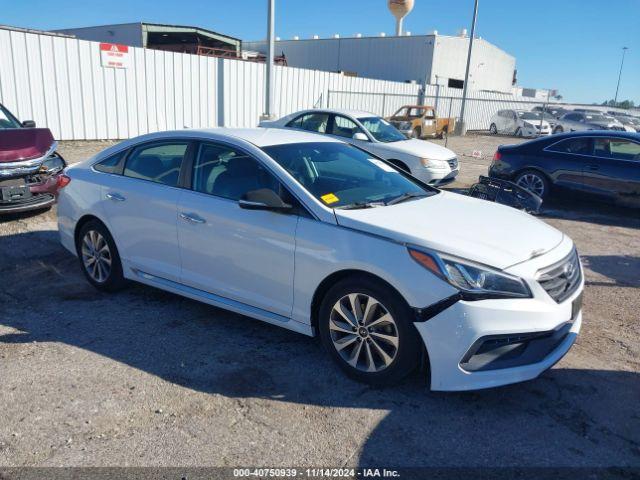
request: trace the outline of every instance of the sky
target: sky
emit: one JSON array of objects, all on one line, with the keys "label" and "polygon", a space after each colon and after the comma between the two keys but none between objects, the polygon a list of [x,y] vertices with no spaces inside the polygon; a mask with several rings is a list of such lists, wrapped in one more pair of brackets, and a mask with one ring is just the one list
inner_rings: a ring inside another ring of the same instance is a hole
[{"label": "sky", "polygon": [[[566,101],[585,103],[601,102],[614,98],[622,54],[622,47],[628,46],[618,100],[629,99],[640,105],[640,0],[549,0],[544,2],[503,0],[480,0],[476,34],[516,57],[519,84],[524,87],[557,89]],[[8,0],[0,11],[0,24],[44,30],[140,21],[200,26],[246,40],[259,40],[266,37],[267,0],[207,0],[28,0],[12,1]],[[303,38],[330,37],[337,33],[344,37],[359,33],[365,35],[394,34],[394,20],[386,6],[386,0],[276,0],[276,34],[284,40],[297,35]],[[415,34],[425,34],[435,30],[444,35],[454,35],[463,28],[470,29],[474,0],[415,0],[415,8],[405,20],[405,29]]]}]

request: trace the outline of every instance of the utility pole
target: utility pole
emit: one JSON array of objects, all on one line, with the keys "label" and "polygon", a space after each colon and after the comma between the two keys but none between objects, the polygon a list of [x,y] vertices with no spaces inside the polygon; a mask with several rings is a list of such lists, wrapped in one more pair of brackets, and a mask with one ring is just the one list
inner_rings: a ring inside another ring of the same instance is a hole
[{"label": "utility pole", "polygon": [[461,135],[466,135],[467,128],[464,119],[465,107],[467,95],[471,58],[474,39],[478,8],[478,0],[475,0],[472,24],[471,29],[470,38],[464,83],[463,88],[463,94],[461,106],[460,119],[460,127],[459,131]]},{"label": "utility pole", "polygon": [[266,71],[265,100],[265,111],[261,119],[274,119],[274,113],[273,108],[274,104],[274,100],[273,96],[274,92],[274,75],[274,60],[275,38],[275,0],[268,0],[268,19],[267,32],[268,36],[267,45]]},{"label": "utility pole", "polygon": [[628,47],[622,47],[623,52],[622,57],[622,58],[617,85],[614,102],[614,103],[617,108],[618,93],[621,80],[621,76],[623,68],[626,51],[628,50]]}]

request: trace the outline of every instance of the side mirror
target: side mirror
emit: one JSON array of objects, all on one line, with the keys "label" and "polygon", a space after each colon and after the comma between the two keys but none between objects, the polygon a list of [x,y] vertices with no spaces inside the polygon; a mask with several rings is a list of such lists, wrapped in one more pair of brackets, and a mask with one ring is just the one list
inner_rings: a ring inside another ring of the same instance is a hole
[{"label": "side mirror", "polygon": [[276,210],[283,211],[292,209],[292,206],[284,202],[277,193],[270,189],[259,189],[250,191],[245,194],[243,199],[239,200],[239,206],[244,209],[255,210]]},{"label": "side mirror", "polygon": [[36,125],[35,121],[31,120],[26,120],[22,122],[22,126],[26,128],[35,128],[36,126]]},{"label": "side mirror", "polygon": [[369,141],[369,139],[366,134],[365,134],[361,132],[356,132],[353,136],[352,138],[355,140],[364,141]]}]

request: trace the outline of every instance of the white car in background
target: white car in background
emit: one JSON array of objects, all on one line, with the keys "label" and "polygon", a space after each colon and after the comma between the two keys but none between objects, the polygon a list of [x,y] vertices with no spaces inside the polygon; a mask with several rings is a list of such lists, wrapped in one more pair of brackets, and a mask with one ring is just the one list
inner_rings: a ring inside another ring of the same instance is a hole
[{"label": "white car in background", "polygon": [[[331,356],[350,377],[376,385],[397,382],[426,361],[429,365],[432,390],[464,390],[492,387],[534,378],[558,362],[571,347],[580,331],[583,279],[580,261],[572,241],[556,229],[517,209],[432,188],[361,149],[329,137],[282,129],[219,129],[161,132],[127,140],[65,170],[65,186],[59,195],[58,226],[62,244],[77,257],[88,282],[103,292],[125,288],[127,278],[308,335],[318,335]],[[316,366],[308,365],[310,378]]]},{"label": "white car in background", "polygon": [[435,186],[440,186],[453,182],[459,172],[458,159],[453,151],[428,141],[407,138],[388,121],[370,112],[340,109],[314,109],[296,112],[274,121],[263,121],[259,126],[269,128],[285,128],[296,129],[329,136],[352,144],[390,162],[408,172],[425,183]]},{"label": "white car in background", "polygon": [[552,131],[551,125],[547,120],[543,119],[541,112],[520,110],[512,110],[508,109],[499,111],[493,115],[490,121],[489,131],[493,134],[502,134],[519,136],[524,137],[536,137],[540,135],[550,135]]}]

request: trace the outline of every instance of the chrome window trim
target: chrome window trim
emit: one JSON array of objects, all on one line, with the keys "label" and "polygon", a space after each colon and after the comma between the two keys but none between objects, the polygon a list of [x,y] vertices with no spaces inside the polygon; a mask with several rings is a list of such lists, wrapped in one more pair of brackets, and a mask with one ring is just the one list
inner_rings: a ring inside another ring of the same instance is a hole
[{"label": "chrome window trim", "polygon": [[[562,152],[549,149],[558,144],[571,138],[565,138],[554,143],[544,148],[542,151],[556,154],[573,155],[590,158],[594,158],[608,160],[613,160],[627,162],[631,162],[635,164],[640,164],[640,160],[632,160],[613,158],[609,157],[605,157],[594,155],[589,155],[576,153]],[[597,139],[608,138],[615,138],[617,137],[605,136],[581,136],[573,138]],[[625,140],[636,144],[640,147],[640,143],[634,140],[625,138],[620,138],[620,140]]]}]

